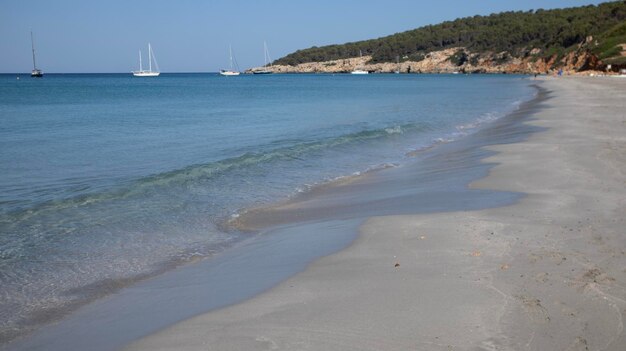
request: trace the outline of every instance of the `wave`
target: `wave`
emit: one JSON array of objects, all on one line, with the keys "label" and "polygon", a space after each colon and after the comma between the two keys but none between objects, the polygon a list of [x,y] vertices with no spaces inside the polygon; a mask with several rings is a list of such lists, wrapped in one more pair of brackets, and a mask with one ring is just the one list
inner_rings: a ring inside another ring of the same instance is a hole
[{"label": "wave", "polygon": [[[453,127],[453,131],[442,136],[438,136],[425,143],[411,149],[404,153],[406,157],[414,157],[421,153],[441,144],[449,143],[471,134],[477,131],[484,125],[495,121],[519,109],[526,100],[515,100],[506,108],[500,111],[495,111],[487,112],[473,120]],[[536,93],[532,95],[532,97],[536,96]]]},{"label": "wave", "polygon": [[[31,207],[10,211],[0,216],[0,225],[7,221],[23,220],[36,214],[50,210],[60,210],[85,206],[113,200],[120,200],[148,194],[164,187],[179,187],[188,188],[200,182],[209,181],[214,177],[221,176],[237,170],[265,165],[280,161],[305,161],[309,155],[319,152],[397,136],[410,132],[414,133],[429,129],[425,124],[414,123],[390,126],[378,129],[365,130],[314,141],[295,143],[286,146],[275,148],[270,147],[267,151],[251,152],[245,152],[238,156],[208,163],[192,165],[184,168],[148,176],[118,185],[117,189],[113,189],[55,200],[47,201]],[[259,146],[258,149],[262,150],[265,146]],[[278,142],[273,142],[274,146]]]}]

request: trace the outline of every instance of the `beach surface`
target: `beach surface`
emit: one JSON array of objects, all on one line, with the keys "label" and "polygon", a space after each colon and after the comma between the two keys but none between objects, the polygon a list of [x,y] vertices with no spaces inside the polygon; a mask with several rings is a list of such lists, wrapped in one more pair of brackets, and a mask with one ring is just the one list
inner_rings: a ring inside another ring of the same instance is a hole
[{"label": "beach surface", "polygon": [[[483,151],[493,153],[482,162],[493,165],[488,175],[470,184],[470,191],[495,190],[526,194],[512,205],[483,209],[433,213],[415,215],[371,210],[385,205],[384,201],[372,201],[364,209],[373,216],[361,225],[359,236],[348,248],[313,262],[303,271],[254,298],[191,318],[128,345],[129,350],[366,350],[623,350],[626,340],[623,323],[626,310],[626,78],[544,78],[539,84],[548,91],[547,99],[525,120],[524,126],[539,130],[523,141],[483,147]],[[292,203],[286,212],[271,208],[280,225],[284,212],[293,217],[299,213]],[[312,200],[304,200],[299,206],[314,206]],[[341,194],[341,185],[328,193]],[[368,188],[376,194],[376,185],[373,181]],[[310,215],[303,220],[317,220],[316,215]]]}]

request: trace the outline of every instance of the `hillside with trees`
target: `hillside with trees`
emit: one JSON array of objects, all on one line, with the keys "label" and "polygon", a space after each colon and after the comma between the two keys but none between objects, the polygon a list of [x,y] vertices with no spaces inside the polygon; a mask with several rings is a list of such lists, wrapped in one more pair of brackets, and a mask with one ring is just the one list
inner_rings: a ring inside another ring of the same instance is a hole
[{"label": "hillside with trees", "polygon": [[462,18],[391,35],[376,39],[299,50],[275,61],[277,65],[293,66],[304,63],[333,61],[357,57],[361,53],[369,58],[367,64],[401,61],[420,62],[428,53],[453,48],[464,48],[448,58],[460,66],[471,59],[471,53],[499,55],[501,60],[505,60],[507,56],[521,58],[528,57],[550,61],[556,64],[570,53],[582,47],[599,59],[619,65],[626,63],[623,53],[626,41],[626,0],[579,7],[550,10],[539,9],[527,11],[507,12],[483,16],[477,16]]}]

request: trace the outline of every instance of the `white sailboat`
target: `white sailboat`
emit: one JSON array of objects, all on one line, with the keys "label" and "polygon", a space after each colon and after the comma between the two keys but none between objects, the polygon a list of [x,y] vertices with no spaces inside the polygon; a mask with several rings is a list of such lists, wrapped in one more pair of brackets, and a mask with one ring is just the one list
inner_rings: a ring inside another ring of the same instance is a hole
[{"label": "white sailboat", "polygon": [[[264,42],[264,64],[263,69],[254,71],[251,73],[256,74],[269,74],[273,73],[271,69],[271,60],[267,46],[266,42]],[[269,65],[269,70],[268,67],[268,63]]]},{"label": "white sailboat", "polygon": [[33,69],[31,72],[31,77],[43,77],[43,71],[39,69],[36,67],[35,52],[33,34],[31,30],[31,44],[32,48],[33,64]]},{"label": "white sailboat", "polygon": [[232,50],[232,46],[229,46],[230,62],[230,69],[226,70],[224,69],[220,70],[220,75],[227,76],[236,76],[240,75],[239,67],[238,66],[236,61],[233,56]]},{"label": "white sailboat", "polygon": [[[360,75],[369,74],[369,72],[365,70],[358,68],[351,72],[351,74],[355,74]],[[362,57],[362,52],[360,49],[360,57]]]},{"label": "white sailboat", "polygon": [[351,74],[360,74],[358,75],[365,74],[369,74],[369,72],[361,69],[356,69],[352,71]]},{"label": "white sailboat", "polygon": [[400,57],[401,56],[397,55],[397,68],[395,72],[393,73],[397,74],[400,74]]},{"label": "white sailboat", "polygon": [[[143,70],[142,63],[142,59],[141,50],[139,50],[139,71],[132,71],[133,75],[137,77],[155,77],[160,75],[157,61],[151,48],[151,44],[149,42],[148,46],[149,62],[149,70]],[[153,59],[156,67],[156,71],[152,71],[152,61]]]}]

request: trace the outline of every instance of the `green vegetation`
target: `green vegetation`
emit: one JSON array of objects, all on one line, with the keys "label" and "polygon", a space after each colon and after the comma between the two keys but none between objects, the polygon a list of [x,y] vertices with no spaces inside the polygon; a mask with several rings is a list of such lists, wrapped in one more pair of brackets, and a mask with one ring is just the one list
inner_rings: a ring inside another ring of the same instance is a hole
[{"label": "green vegetation", "polygon": [[[542,52],[537,56],[548,57],[555,54],[560,57],[573,50],[589,36],[593,36],[597,45],[592,51],[601,57],[608,58],[620,53],[616,49],[618,44],[626,42],[626,1],[616,1],[598,5],[552,10],[533,10],[525,12],[507,12],[485,16],[474,16],[422,27],[417,29],[395,34],[381,38],[337,45],[311,48],[294,52],[274,62],[276,64],[294,65],[306,62],[319,62],[359,56],[359,52],[372,56],[371,62],[394,62],[398,55],[404,59],[423,58],[425,53],[452,47],[465,47],[471,52],[492,52],[497,53],[506,51],[515,56],[522,57],[529,56],[531,48],[539,48]],[[470,59],[465,52],[459,51],[451,59],[455,65]]]},{"label": "green vegetation", "polygon": [[621,53],[623,50],[620,44],[626,44],[626,21],[615,26],[598,37],[598,45],[593,48],[592,52],[598,56],[598,58],[608,63],[617,64],[622,64],[626,63],[626,57],[622,57]]}]

